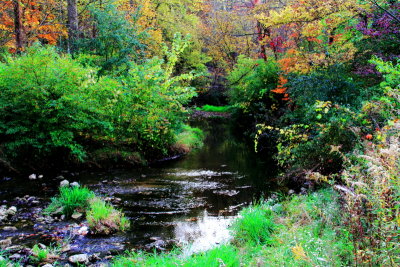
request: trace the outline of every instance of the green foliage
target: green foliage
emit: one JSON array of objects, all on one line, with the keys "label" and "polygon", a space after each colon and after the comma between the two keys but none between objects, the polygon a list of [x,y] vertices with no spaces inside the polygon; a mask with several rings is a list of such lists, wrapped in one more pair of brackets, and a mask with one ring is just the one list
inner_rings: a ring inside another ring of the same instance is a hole
[{"label": "green foliage", "polygon": [[63,213],[67,216],[71,216],[77,209],[82,212],[86,210],[89,206],[89,201],[95,197],[95,194],[87,188],[81,187],[60,187],[60,195],[51,199],[50,205],[45,209],[45,213],[51,214],[61,208]]},{"label": "green foliage", "polygon": [[113,206],[98,198],[95,198],[90,200],[89,208],[86,215],[87,220],[90,228],[94,233],[101,234],[109,234],[115,231],[125,231],[129,227],[130,223],[128,219],[123,215],[121,211],[116,210]]},{"label": "green foliage", "polygon": [[81,160],[85,157],[85,151],[78,139],[82,138],[82,132],[88,135],[94,135],[99,132],[108,132],[111,128],[111,124],[105,118],[107,106],[107,99],[98,97],[101,93],[97,92],[93,86],[93,70],[81,66],[72,60],[70,56],[59,56],[53,48],[43,48],[37,45],[29,48],[25,55],[13,59],[9,58],[6,63],[0,63],[0,122],[1,150],[7,156],[13,157],[26,154],[34,155],[38,157],[50,154],[57,151],[62,154],[66,151]]},{"label": "green foliage", "polygon": [[233,107],[231,106],[218,106],[208,105],[204,105],[204,106],[196,108],[196,110],[208,112],[223,112],[223,113],[232,111]]},{"label": "green foliage", "polygon": [[33,246],[32,251],[35,256],[33,257],[32,257],[34,261],[41,262],[42,262],[47,259],[48,255],[49,255],[49,251],[47,249],[43,249],[38,246],[39,245],[34,245],[34,248]]},{"label": "green foliage", "polygon": [[[91,13],[96,31],[95,37],[87,38],[78,40],[75,46],[80,54],[92,54],[95,64],[100,67],[99,74],[102,75],[112,72],[122,72],[128,70],[131,61],[139,62],[144,56],[145,45],[142,43],[147,34],[138,32],[138,28],[132,23],[126,19],[126,14],[118,9],[113,3],[108,3],[101,8],[96,7],[92,4]],[[133,21],[137,20],[138,14],[134,14]]]},{"label": "green foliage", "polygon": [[261,59],[255,60],[247,58],[241,55],[239,57],[234,69],[230,72],[227,78],[231,88],[228,93],[230,102],[234,107],[237,107],[247,113],[256,112],[263,113],[267,107],[269,109],[273,102],[273,94],[270,92],[277,87],[279,75],[278,76],[279,69],[278,65],[273,60],[265,61]]},{"label": "green foliage", "polygon": [[316,100],[321,101],[329,101],[335,104],[343,105],[344,106],[349,105],[354,108],[361,105],[362,96],[366,94],[365,90],[350,77],[348,75],[344,67],[339,65],[333,65],[326,69],[319,70],[303,75],[292,75],[286,85],[288,88],[288,92],[292,100],[298,107],[297,113],[302,113],[303,109],[310,105],[314,104]]},{"label": "green foliage", "polygon": [[168,62],[154,58],[139,64],[132,62],[126,75],[117,78],[108,76],[98,77],[94,68],[84,67],[70,57],[57,54],[54,49],[41,47],[37,45],[27,50],[26,54],[9,60],[5,63],[0,63],[0,118],[1,156],[10,161],[26,157],[31,161],[43,161],[43,157],[50,157],[54,155],[78,159],[84,162],[94,151],[108,147],[112,150],[117,148],[121,151],[137,152],[150,157],[161,153],[166,154],[170,146],[175,143],[175,133],[180,130],[186,112],[184,106],[196,94],[194,89],[188,85],[197,74],[191,73],[174,76],[173,71],[175,65],[188,43],[188,38],[177,34],[171,50],[165,49]]},{"label": "green foliage", "polygon": [[274,230],[276,226],[273,220],[272,212],[268,206],[261,204],[257,204],[250,207],[246,208],[241,211],[238,219],[234,222],[232,226],[235,243],[240,244],[252,244],[256,245],[265,244],[271,244],[272,239],[271,235]]}]

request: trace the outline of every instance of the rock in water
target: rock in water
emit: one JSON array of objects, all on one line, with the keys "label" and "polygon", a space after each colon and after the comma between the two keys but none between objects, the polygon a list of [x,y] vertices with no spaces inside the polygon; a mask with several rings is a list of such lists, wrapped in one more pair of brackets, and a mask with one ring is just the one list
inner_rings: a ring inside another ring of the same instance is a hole
[{"label": "rock in water", "polygon": [[3,249],[4,249],[10,246],[12,243],[11,239],[3,239],[5,240],[0,240],[0,248]]},{"label": "rock in water", "polygon": [[14,206],[10,207],[6,212],[6,214],[12,216],[16,214],[17,212],[17,208]]},{"label": "rock in water", "polygon": [[74,182],[69,185],[72,187],[80,187],[80,184],[78,182]]},{"label": "rock in water", "polygon": [[71,216],[72,218],[76,220],[80,219],[83,215],[83,214],[78,212],[74,212]]},{"label": "rock in water", "polygon": [[4,228],[3,226],[3,231],[17,231],[17,228],[13,226],[5,226]]},{"label": "rock in water", "polygon": [[68,180],[64,180],[60,182],[60,187],[68,187],[70,184]]},{"label": "rock in water", "polygon": [[79,254],[71,256],[70,256],[68,260],[69,260],[69,262],[76,264],[78,263],[83,264],[87,264],[89,262],[89,258],[87,254]]}]

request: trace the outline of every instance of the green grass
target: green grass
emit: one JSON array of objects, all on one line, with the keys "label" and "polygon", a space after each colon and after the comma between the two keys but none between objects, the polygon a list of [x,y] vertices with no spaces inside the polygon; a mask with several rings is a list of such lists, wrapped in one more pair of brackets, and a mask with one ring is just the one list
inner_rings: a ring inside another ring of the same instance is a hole
[{"label": "green grass", "polygon": [[114,208],[114,207],[95,195],[93,191],[83,187],[60,187],[60,194],[56,197],[52,198],[52,202],[50,204],[44,211],[45,214],[51,214],[60,209],[66,216],[70,216],[75,212],[79,212],[85,214],[91,231],[98,234],[110,234],[117,231],[125,231],[130,225],[129,220],[124,216],[122,212]]},{"label": "green grass", "polygon": [[158,254],[156,253],[151,254],[142,252],[132,252],[124,256],[117,257],[111,264],[112,267],[126,267],[130,266],[145,267],[173,267],[180,266],[187,267],[191,266],[202,267],[217,267],[221,266],[232,267],[240,266],[239,250],[232,245],[223,245],[205,252],[186,257],[182,257],[177,250],[167,253]]},{"label": "green grass", "polygon": [[236,243],[240,244],[247,243],[251,245],[256,245],[268,243],[271,241],[271,234],[276,226],[275,225],[273,215],[271,210],[269,206],[265,204],[257,204],[244,209],[240,213],[240,217],[236,220],[232,226],[234,238]]},{"label": "green grass", "polygon": [[198,128],[193,128],[188,125],[184,125],[179,133],[177,134],[175,147],[184,152],[189,152],[190,150],[202,147],[203,145],[204,134],[202,130]]},{"label": "green grass", "polygon": [[132,252],[124,256],[120,256],[113,261],[111,266],[115,267],[126,266],[187,266],[269,266],[353,266],[353,248],[350,236],[343,224],[342,212],[339,200],[339,196],[333,189],[323,189],[308,195],[299,195],[280,202],[276,202],[271,200],[259,203],[244,209],[238,218],[233,224],[232,228],[234,239],[231,244],[223,245],[205,252],[186,257],[176,250],[169,253],[151,254],[140,252]]},{"label": "green grass", "polygon": [[95,193],[84,187],[61,187],[59,196],[55,197],[51,199],[51,204],[43,211],[47,214],[51,214],[61,208],[63,213],[67,216],[71,216],[77,209],[84,211],[86,210],[89,204],[89,200],[95,197]]},{"label": "green grass", "polygon": [[0,267],[21,267],[22,265],[20,263],[16,262],[14,262],[8,259],[2,255],[1,250],[0,252]]},{"label": "green grass", "polygon": [[205,105],[201,107],[197,107],[196,110],[200,111],[211,112],[220,112],[222,113],[231,112],[233,108],[231,107],[233,106],[217,106],[209,105]]},{"label": "green grass", "polygon": [[87,219],[90,229],[96,233],[103,234],[109,234],[115,231],[124,231],[128,228],[130,224],[128,219],[123,215],[121,211],[116,210],[113,206],[98,198],[95,198],[90,201],[89,208],[86,215]]}]

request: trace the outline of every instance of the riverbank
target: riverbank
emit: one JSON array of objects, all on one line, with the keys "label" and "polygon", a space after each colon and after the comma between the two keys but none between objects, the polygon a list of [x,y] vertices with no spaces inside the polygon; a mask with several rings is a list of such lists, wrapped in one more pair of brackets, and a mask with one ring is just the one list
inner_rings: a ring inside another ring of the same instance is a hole
[{"label": "riverbank", "polygon": [[342,216],[339,194],[331,189],[322,189],[318,191],[304,195],[291,196],[284,200],[274,197],[242,210],[239,217],[233,224],[231,228],[234,238],[231,242],[202,253],[184,256],[177,251],[171,253],[155,254],[149,254],[134,252],[128,255],[119,257],[113,261],[112,266],[222,266],[346,266],[351,265],[353,247],[347,230],[343,225],[346,218]]}]

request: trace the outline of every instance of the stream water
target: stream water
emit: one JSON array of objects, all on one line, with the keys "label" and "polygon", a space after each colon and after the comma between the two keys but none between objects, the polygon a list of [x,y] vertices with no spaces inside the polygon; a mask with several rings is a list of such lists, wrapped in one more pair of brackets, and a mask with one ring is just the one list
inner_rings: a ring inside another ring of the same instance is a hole
[{"label": "stream water", "polygon": [[[171,245],[185,245],[187,253],[207,249],[218,244],[226,242],[230,239],[229,226],[237,215],[239,210],[261,196],[266,196],[277,189],[273,178],[276,173],[276,167],[271,159],[261,159],[252,151],[252,147],[234,136],[227,120],[222,118],[217,120],[203,120],[192,123],[203,129],[206,135],[203,148],[177,160],[160,163],[147,168],[74,173],[66,170],[62,175],[71,182],[76,181],[102,195],[111,197],[118,208],[122,209],[131,221],[131,228],[125,233],[113,235],[112,237],[99,237],[83,236],[71,239],[71,253],[85,252],[90,253],[118,251],[134,248],[146,249],[167,248]],[[55,179],[46,180],[46,184],[39,180],[31,181],[26,178],[21,179],[4,177],[0,182],[0,201],[6,205],[16,204],[20,211],[24,212],[23,208],[18,207],[15,198],[27,195],[38,197],[47,203],[48,199],[55,194],[59,180]],[[73,222],[60,221],[43,226],[44,230],[39,230],[41,237],[37,235],[41,223],[29,224],[29,216],[37,216],[31,213],[36,209],[34,204],[32,208],[26,210],[27,223],[15,222],[18,230],[14,232],[2,231],[0,226],[0,240],[12,236],[15,243],[29,242],[34,243],[42,240],[45,233],[51,233],[70,226]],[[20,238],[30,236],[33,238]]]}]

